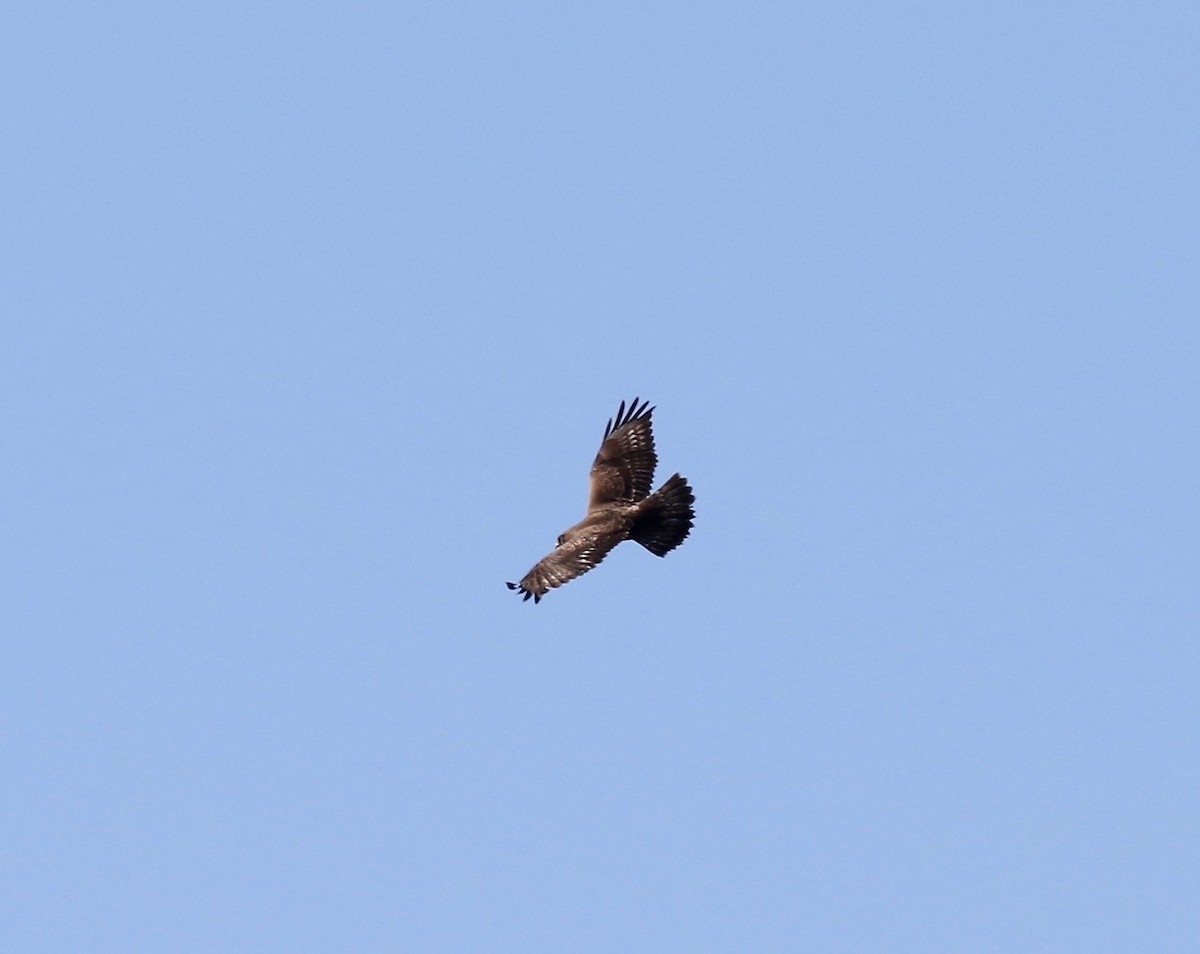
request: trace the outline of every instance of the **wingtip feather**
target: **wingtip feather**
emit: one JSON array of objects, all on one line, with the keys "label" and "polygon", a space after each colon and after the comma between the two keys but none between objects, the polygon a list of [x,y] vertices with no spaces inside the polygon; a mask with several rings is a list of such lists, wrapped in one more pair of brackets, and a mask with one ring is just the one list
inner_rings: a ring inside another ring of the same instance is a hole
[{"label": "wingtip feather", "polygon": [[604,441],[614,432],[632,421],[643,418],[648,418],[656,408],[650,405],[648,400],[643,401],[640,397],[635,397],[632,402],[621,401],[616,415],[608,420],[604,434]]}]

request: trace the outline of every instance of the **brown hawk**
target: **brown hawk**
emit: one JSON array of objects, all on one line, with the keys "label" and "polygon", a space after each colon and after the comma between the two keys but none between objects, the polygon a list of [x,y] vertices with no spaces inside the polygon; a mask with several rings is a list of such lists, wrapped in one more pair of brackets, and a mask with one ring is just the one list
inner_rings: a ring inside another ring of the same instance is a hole
[{"label": "brown hawk", "polygon": [[533,567],[517,585],[509,581],[506,586],[537,602],[549,591],[596,567],[619,542],[631,538],[660,558],[683,542],[693,526],[693,491],[680,474],[673,475],[652,495],[650,490],[657,461],[651,425],[653,408],[635,398],[628,408],[622,400],[616,416],[609,421],[590,472],[590,494],[586,516],[559,536],[556,548]]}]

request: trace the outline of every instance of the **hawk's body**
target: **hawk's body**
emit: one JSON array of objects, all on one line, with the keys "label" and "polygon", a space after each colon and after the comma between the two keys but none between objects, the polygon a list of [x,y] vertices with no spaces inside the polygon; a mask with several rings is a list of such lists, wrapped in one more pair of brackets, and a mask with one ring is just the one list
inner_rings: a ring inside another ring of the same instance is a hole
[{"label": "hawk's body", "polygon": [[657,492],[649,493],[657,460],[651,426],[652,409],[635,399],[627,410],[623,401],[615,418],[610,420],[591,470],[589,503],[585,518],[560,535],[557,548],[536,564],[518,584],[506,584],[536,602],[550,590],[596,567],[621,540],[632,539],[660,557],[679,545],[690,533],[694,518],[692,491],[683,477],[675,473]]}]

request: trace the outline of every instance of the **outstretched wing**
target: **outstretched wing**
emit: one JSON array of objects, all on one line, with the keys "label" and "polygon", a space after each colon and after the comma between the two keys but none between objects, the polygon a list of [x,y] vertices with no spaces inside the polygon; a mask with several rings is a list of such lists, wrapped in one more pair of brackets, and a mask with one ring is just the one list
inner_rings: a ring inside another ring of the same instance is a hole
[{"label": "outstretched wing", "polygon": [[590,481],[589,512],[596,506],[617,501],[637,502],[649,495],[657,460],[652,432],[651,419],[653,408],[635,398],[626,411],[626,403],[622,401],[616,416],[608,422],[602,444],[591,468]]},{"label": "outstretched wing", "polygon": [[612,530],[601,530],[596,533],[582,535],[559,546],[535,565],[518,584],[506,583],[509,589],[521,592],[525,601],[532,595],[536,603],[551,589],[559,586],[585,573],[600,563],[604,558],[623,538],[620,533]]}]

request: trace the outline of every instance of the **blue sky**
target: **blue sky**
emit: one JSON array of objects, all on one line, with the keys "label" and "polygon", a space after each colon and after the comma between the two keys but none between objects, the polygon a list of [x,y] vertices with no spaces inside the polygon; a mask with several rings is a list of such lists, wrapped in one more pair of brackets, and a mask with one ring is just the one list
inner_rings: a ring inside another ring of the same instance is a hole
[{"label": "blue sky", "polygon": [[[0,673],[0,946],[13,951],[1183,951],[1200,944],[1200,492],[1200,110],[1200,13],[1194,3],[516,4],[135,4],[17,3],[4,10],[0,358],[5,635]],[[681,470],[697,490],[695,533],[663,561],[631,545],[535,607],[505,590],[583,513],[587,469],[608,416],[635,394],[654,402],[661,478]]]}]

